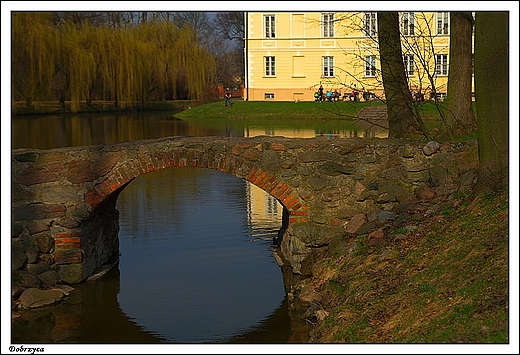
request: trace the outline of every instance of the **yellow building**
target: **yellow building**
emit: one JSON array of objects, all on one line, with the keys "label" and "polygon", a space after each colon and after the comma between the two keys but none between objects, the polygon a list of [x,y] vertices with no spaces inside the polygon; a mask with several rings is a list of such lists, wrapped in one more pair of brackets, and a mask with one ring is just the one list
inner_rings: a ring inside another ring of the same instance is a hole
[{"label": "yellow building", "polygon": [[[353,90],[357,91],[359,100],[368,99],[382,95],[383,91],[377,42],[377,12],[245,12],[245,80],[244,99],[254,101],[268,100],[279,101],[313,101],[315,93],[322,84],[324,92],[330,91],[339,93],[340,99],[350,100],[350,94]],[[412,93],[421,92],[427,99],[432,85],[426,74],[427,70],[433,75],[434,83],[438,96],[443,97],[446,92],[448,69],[449,39],[449,12],[400,12],[403,58]],[[428,64],[426,70],[419,63],[424,61]]]}]

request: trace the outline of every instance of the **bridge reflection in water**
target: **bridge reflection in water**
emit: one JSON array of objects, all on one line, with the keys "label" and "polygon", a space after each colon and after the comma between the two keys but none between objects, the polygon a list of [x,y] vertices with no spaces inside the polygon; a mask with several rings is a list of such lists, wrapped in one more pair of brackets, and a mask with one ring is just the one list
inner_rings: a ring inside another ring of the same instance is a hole
[{"label": "bridge reflection in water", "polygon": [[29,343],[202,343],[271,343],[304,342],[308,336],[305,324],[291,324],[287,301],[284,291],[281,272],[269,250],[270,243],[281,224],[281,207],[275,199],[250,183],[214,170],[172,168],[144,175],[132,182],[119,197],[121,261],[104,278],[75,285],[75,290],[65,302],[56,306],[34,310],[13,322],[12,342]]},{"label": "bridge reflection in water", "polygon": [[[12,342],[37,343],[157,343],[167,341],[164,337],[139,325],[131,315],[126,315],[120,308],[118,301],[120,290],[121,265],[117,265],[102,280],[73,285],[76,289],[64,303],[28,312],[23,318],[17,319],[12,323]],[[104,113],[104,114],[83,114],[73,115],[65,119],[61,116],[21,117],[13,119],[12,148],[29,148],[49,149],[59,147],[101,144],[111,144],[121,141],[156,138],[167,136],[198,135],[226,135],[228,130],[198,127],[206,122],[193,123],[171,120],[170,115],[154,113],[142,115]],[[288,318],[287,300],[285,296],[271,315],[249,332],[234,336],[229,342],[305,342],[307,335],[307,327],[300,324],[290,326]],[[247,203],[247,216],[250,229],[257,232],[251,239],[259,238],[264,240],[264,246],[270,243],[273,233],[280,228],[281,206],[274,198],[250,183],[246,183]],[[243,129],[233,130],[233,135],[252,137],[260,135],[283,136],[290,138],[301,138],[331,135],[345,137],[358,136],[357,130],[308,129],[303,127],[291,129],[279,127],[263,128],[244,125]],[[277,292],[283,292],[283,285],[277,285]],[[281,278],[281,272],[277,268],[275,275]],[[73,132],[78,127],[81,134]],[[273,262],[271,253],[265,253],[270,258]],[[276,221],[274,226],[269,221]],[[261,231],[264,235],[258,236]]]}]

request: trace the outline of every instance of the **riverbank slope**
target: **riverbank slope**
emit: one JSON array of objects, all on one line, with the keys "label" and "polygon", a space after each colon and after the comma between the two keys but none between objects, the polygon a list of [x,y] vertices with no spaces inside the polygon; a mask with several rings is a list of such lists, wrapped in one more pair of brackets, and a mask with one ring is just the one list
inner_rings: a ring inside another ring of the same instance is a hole
[{"label": "riverbank slope", "polygon": [[511,320],[509,310],[510,291],[509,226],[509,199],[508,190],[479,196],[455,194],[448,199],[435,201],[425,210],[412,216],[414,228],[404,228],[376,243],[366,233],[344,238],[343,244],[350,247],[338,247],[314,266],[313,275],[300,292],[310,303],[315,312],[309,321],[316,324],[309,341],[313,343],[480,343],[507,344],[510,340],[509,328]]}]

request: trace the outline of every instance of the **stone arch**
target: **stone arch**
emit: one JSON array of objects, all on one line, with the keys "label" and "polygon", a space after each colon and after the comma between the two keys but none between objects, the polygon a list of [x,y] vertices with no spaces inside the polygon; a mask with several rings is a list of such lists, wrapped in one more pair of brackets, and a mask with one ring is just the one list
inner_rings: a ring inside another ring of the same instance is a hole
[{"label": "stone arch", "polygon": [[275,174],[250,165],[243,160],[231,155],[222,154],[214,155],[207,152],[194,150],[190,151],[184,149],[179,151],[171,152],[171,157],[165,152],[142,154],[135,158],[123,162],[112,169],[103,180],[94,185],[84,196],[84,201],[94,210],[106,199],[115,192],[119,193],[129,182],[141,175],[170,167],[208,168],[230,174],[248,181],[276,198],[289,214],[289,223],[307,221],[307,207],[295,190]]},{"label": "stone arch", "polygon": [[[106,260],[108,254],[115,255],[118,251],[118,214],[115,207],[118,196],[129,183],[139,176],[156,171],[172,167],[213,169],[245,180],[256,186],[275,198],[283,206],[282,225],[272,243],[280,247],[292,223],[307,222],[307,214],[308,208],[297,192],[285,181],[274,172],[261,169],[253,163],[232,154],[217,154],[202,150],[191,150],[183,148],[178,150],[169,152],[159,151],[149,151],[138,154],[131,159],[123,158],[103,177],[98,180],[84,195],[84,201],[90,206],[89,216],[85,221],[79,234],[90,235],[98,234],[102,244],[107,247],[99,251],[94,242],[83,242],[83,248],[88,260],[94,260],[96,265],[102,265]],[[93,266],[85,268],[84,277],[91,273]],[[101,255],[100,251],[106,254]]]}]

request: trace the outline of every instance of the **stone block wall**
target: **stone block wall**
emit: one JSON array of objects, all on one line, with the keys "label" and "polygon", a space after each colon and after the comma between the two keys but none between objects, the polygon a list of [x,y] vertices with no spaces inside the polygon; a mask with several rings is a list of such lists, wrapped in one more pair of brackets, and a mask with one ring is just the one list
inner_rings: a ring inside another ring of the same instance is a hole
[{"label": "stone block wall", "polygon": [[287,211],[288,219],[281,250],[296,274],[301,272],[302,264],[312,249],[326,247],[332,239],[345,233],[347,224],[360,213],[366,216],[380,210],[391,212],[415,196],[416,190],[426,185],[435,189],[437,194],[448,194],[465,174],[479,166],[477,141],[453,144],[426,143],[392,139],[324,138],[291,139],[276,137],[175,137],[156,140],[136,141],[107,146],[78,147],[47,150],[17,150],[12,152],[12,268],[21,286],[42,283],[40,275],[50,270],[56,274],[44,281],[74,283],[82,281],[118,252],[118,214],[115,208],[117,197],[129,182],[143,174],[171,167],[207,168],[221,171],[247,180],[277,198]]}]

